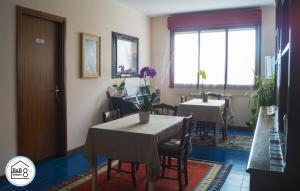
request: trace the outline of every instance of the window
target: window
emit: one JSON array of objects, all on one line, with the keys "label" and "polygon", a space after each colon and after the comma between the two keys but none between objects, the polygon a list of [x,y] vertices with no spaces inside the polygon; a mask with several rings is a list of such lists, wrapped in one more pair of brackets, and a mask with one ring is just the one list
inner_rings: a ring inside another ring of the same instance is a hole
[{"label": "window", "polygon": [[256,57],[256,33],[255,29],[233,29],[228,31],[228,61],[227,84],[230,85],[254,85],[254,76]]},{"label": "window", "polygon": [[225,64],[226,54],[225,56],[226,50],[226,34],[225,30],[221,30],[219,31],[201,31],[200,34],[200,48],[199,52],[200,60],[200,69],[205,70],[207,74],[207,79],[204,84],[217,85],[223,85],[225,82]]},{"label": "window", "polygon": [[198,32],[189,32],[187,33],[179,33],[175,35],[175,42],[176,46],[174,52],[175,52],[174,57],[175,64],[174,67],[174,72],[176,77],[174,80],[175,84],[193,84],[197,82],[197,75],[190,75],[196,72],[194,71],[198,71]]},{"label": "window", "polygon": [[206,71],[207,75],[207,80],[205,81],[205,85],[216,87],[240,87],[245,86],[249,87],[254,85],[254,79],[256,63],[256,52],[257,44],[256,28],[241,28],[212,30],[205,30],[182,32],[175,32],[174,37],[174,82],[175,86],[189,85],[190,86],[196,86],[199,82],[197,71],[201,69]]}]

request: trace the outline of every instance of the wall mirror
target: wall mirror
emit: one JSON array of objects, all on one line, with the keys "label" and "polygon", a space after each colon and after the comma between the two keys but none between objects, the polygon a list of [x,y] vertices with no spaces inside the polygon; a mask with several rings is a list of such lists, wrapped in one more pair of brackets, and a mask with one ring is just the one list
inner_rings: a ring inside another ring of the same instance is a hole
[{"label": "wall mirror", "polygon": [[129,77],[136,77],[138,76],[139,66],[138,54],[139,52],[138,48],[139,40],[138,38],[118,33],[114,32],[112,32],[112,78]]}]

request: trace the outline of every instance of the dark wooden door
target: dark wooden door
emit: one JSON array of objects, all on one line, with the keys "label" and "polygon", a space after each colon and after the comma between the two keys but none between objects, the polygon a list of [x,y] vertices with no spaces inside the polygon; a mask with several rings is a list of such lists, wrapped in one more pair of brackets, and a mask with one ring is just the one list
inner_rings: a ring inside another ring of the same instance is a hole
[{"label": "dark wooden door", "polygon": [[63,137],[64,131],[61,125],[61,120],[60,116],[62,116],[61,110],[62,98],[61,92],[60,73],[61,42],[59,23],[31,15],[22,14],[19,26],[18,47],[18,123],[18,136],[19,154],[30,157],[34,162],[59,155],[64,146],[64,142]]}]

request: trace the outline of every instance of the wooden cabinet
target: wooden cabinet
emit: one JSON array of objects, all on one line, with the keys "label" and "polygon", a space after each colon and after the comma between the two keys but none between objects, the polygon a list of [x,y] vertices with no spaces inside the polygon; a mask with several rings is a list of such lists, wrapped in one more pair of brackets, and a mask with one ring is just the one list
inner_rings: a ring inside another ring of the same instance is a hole
[{"label": "wooden cabinet", "polygon": [[[277,72],[277,103],[279,110],[278,121],[280,130],[283,134],[287,134],[286,140],[287,140],[286,164],[285,173],[287,177],[296,178],[300,176],[300,154],[298,145],[300,145],[300,114],[299,110],[300,106],[300,30],[300,0],[278,0],[276,7],[276,38]],[[285,127],[283,124],[283,116],[287,115],[287,122]]]},{"label": "wooden cabinet", "polygon": [[[276,0],[276,79],[276,104],[278,107],[278,114],[274,119],[273,124],[261,122],[267,119],[261,115],[257,125],[254,141],[249,160],[247,172],[250,172],[250,190],[297,190],[298,185],[297,183],[300,179],[300,151],[299,147],[300,143],[300,84],[300,0]],[[270,156],[266,146],[270,144],[270,135],[261,132],[272,126],[278,126],[279,134],[281,143],[284,149],[282,153],[285,164],[283,171],[272,170],[268,164],[271,164]],[[286,121],[282,120],[286,115]],[[261,151],[264,147],[264,152]]]},{"label": "wooden cabinet", "polygon": [[258,118],[256,127],[252,146],[248,163],[247,168],[247,172],[250,173],[250,190],[283,190],[288,187],[285,186],[289,181],[284,179],[285,175],[285,165],[281,147],[282,143],[280,139],[280,134],[277,123],[277,112],[275,116],[271,116],[267,115],[267,111],[266,107],[261,107]]}]

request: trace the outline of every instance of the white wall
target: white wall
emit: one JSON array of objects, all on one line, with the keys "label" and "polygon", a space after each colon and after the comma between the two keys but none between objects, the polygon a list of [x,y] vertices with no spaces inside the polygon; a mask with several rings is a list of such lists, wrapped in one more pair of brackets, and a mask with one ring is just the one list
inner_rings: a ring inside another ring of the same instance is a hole
[{"label": "white wall", "polygon": [[[170,36],[169,31],[167,28],[167,16],[159,16],[151,19],[151,56],[152,66],[157,69],[158,73],[153,85],[157,88],[161,89],[161,97],[162,101],[167,103],[174,104],[178,104],[180,101],[180,95],[188,95],[192,93],[197,91],[196,89],[182,88],[169,88],[169,70]],[[262,7],[262,46],[261,50],[262,70],[262,75],[264,71],[263,67],[264,65],[264,57],[268,55],[274,55],[275,49],[275,7],[274,6],[270,7]],[[245,122],[249,120],[251,116],[250,112],[248,108],[249,95],[250,91],[248,90],[228,90],[226,92],[222,89],[215,90],[208,90],[210,91],[214,91],[222,93],[228,93],[232,95],[232,109],[235,116],[231,122],[232,125],[239,126],[245,126]]]},{"label": "white wall", "polygon": [[[138,37],[139,39],[140,66],[150,65],[150,19],[147,17],[135,11],[115,3],[110,0],[90,0],[88,1],[80,0],[0,0],[0,67],[0,175],[4,174],[4,169],[7,162],[12,156],[16,155],[17,144],[16,97],[16,37],[16,5],[22,6],[67,18],[66,35],[66,78],[67,100],[67,143],[68,151],[84,144],[88,128],[92,125],[100,122],[101,118],[101,112],[107,109],[107,104],[105,92],[108,86],[112,85],[113,81],[111,78],[111,32],[114,31]],[[81,79],[79,76],[80,72],[79,37],[79,32],[85,32],[101,36],[101,77],[98,79]],[[127,84],[139,84],[137,79],[128,79]]]},{"label": "white wall", "polygon": [[276,33],[275,35],[276,17],[276,11],[274,6],[269,6],[271,7],[263,7],[262,16],[262,26],[263,26],[261,31],[262,35],[262,39],[261,56],[262,54],[261,61],[262,65],[261,72],[264,76],[264,68],[265,56],[274,56],[275,54],[275,41]]}]

